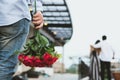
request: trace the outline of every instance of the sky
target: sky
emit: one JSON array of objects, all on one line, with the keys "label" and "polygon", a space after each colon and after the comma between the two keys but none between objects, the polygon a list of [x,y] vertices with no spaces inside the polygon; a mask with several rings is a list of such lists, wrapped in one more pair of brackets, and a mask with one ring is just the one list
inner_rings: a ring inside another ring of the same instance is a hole
[{"label": "sky", "polygon": [[[120,29],[118,29],[120,26],[120,1],[118,0],[66,0],[70,13],[72,21],[73,27],[73,34],[71,40],[64,45],[64,59],[65,67],[67,68],[73,63],[77,63],[78,61],[78,57],[89,56],[89,51],[91,43],[92,44],[98,39],[102,40],[101,39],[102,34],[103,35],[107,35],[108,39],[108,41],[113,47],[116,53],[115,57],[118,58],[119,58],[120,54],[120,38],[119,33],[120,35]],[[63,48],[59,48],[58,51],[62,53],[63,52]],[[70,61],[69,57],[73,57],[72,61],[71,59]]]}]

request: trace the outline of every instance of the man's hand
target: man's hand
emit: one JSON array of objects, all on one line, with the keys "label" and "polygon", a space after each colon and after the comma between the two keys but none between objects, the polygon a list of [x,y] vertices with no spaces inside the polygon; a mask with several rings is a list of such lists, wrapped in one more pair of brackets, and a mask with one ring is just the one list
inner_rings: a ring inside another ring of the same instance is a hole
[{"label": "man's hand", "polygon": [[113,56],[112,59],[115,59],[115,54],[113,52]]},{"label": "man's hand", "polygon": [[112,59],[115,59],[113,55]]},{"label": "man's hand", "polygon": [[38,11],[33,15],[33,19],[32,20],[34,21],[32,21],[35,26],[35,29],[39,29],[43,27],[44,21],[42,13],[39,11]]}]

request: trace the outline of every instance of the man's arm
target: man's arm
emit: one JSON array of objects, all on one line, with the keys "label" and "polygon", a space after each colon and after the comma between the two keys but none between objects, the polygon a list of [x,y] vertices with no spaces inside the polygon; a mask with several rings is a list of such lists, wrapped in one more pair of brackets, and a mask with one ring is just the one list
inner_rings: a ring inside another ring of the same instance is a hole
[{"label": "man's arm", "polygon": [[30,5],[34,13],[35,9],[35,1],[36,1],[36,5],[37,9],[36,7],[37,11],[41,11],[42,13],[43,10],[42,1],[40,0],[26,0],[28,4],[29,5]]},{"label": "man's arm", "polygon": [[[43,27],[44,21],[42,13],[43,9],[42,2],[41,0],[36,0],[36,4],[37,5],[33,7],[35,8],[36,7],[36,13],[33,15],[33,24],[35,25],[35,29],[39,29]],[[34,0],[34,1],[35,1],[35,0]],[[34,10],[35,10],[35,9],[34,9]]]},{"label": "man's arm", "polygon": [[41,0],[27,0],[28,4],[29,4],[31,9],[29,10],[32,10],[32,16],[33,14],[32,19],[32,21],[35,26],[35,29],[39,29],[43,27],[44,21],[42,13],[43,9],[42,2]]},{"label": "man's arm", "polygon": [[113,55],[112,59],[115,59],[115,52],[112,47]]},{"label": "man's arm", "polygon": [[94,44],[93,47],[99,49],[97,48],[101,48],[101,44],[99,42],[98,44]]},{"label": "man's arm", "polygon": [[43,11],[42,1],[40,0],[36,0],[36,4],[37,10],[38,11],[44,12]]}]

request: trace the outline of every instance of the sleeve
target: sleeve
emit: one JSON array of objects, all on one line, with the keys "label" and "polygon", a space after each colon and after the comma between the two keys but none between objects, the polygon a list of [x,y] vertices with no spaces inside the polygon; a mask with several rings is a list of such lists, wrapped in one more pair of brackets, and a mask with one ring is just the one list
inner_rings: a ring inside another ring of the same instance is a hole
[{"label": "sleeve", "polygon": [[43,9],[42,2],[41,0],[36,0],[36,3],[37,11],[42,11],[43,13]]},{"label": "sleeve", "polygon": [[99,42],[98,44],[94,44],[93,47],[96,48],[101,48],[101,44]]},{"label": "sleeve", "polygon": [[27,0],[28,4],[29,5],[31,5],[28,7],[31,7],[34,13],[35,9],[35,1],[36,1],[36,5],[37,11],[39,11],[43,12],[43,9],[42,0],[31,0]]}]

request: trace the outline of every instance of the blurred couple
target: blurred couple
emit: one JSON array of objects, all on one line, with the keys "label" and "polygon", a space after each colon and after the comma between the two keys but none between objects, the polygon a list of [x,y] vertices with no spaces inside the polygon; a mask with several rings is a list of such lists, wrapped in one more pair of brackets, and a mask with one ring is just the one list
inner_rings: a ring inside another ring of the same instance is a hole
[{"label": "blurred couple", "polygon": [[[89,80],[105,80],[105,77],[107,80],[111,80],[111,69],[110,71],[111,65],[111,60],[114,59],[115,52],[114,51],[110,44],[107,42],[107,36],[105,35],[102,36],[102,41],[98,40],[94,43],[96,44],[90,45],[90,71]],[[106,73],[107,76],[105,76]]]}]

